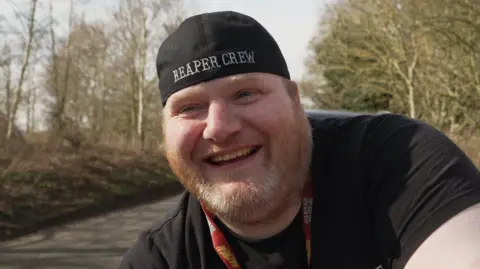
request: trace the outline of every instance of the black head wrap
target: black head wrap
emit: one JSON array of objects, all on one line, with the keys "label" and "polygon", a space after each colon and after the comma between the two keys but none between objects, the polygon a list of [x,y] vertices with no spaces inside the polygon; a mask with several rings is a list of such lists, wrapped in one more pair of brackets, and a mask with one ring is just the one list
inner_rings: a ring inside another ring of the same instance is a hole
[{"label": "black head wrap", "polygon": [[290,79],[289,71],[283,55],[277,43],[267,30],[256,20],[246,15],[231,11],[205,13],[187,18],[162,44],[157,54],[156,67],[159,80],[159,87],[163,105],[165,105],[169,97],[176,92],[186,87],[202,82],[226,76],[243,73],[258,72],[275,74]]}]

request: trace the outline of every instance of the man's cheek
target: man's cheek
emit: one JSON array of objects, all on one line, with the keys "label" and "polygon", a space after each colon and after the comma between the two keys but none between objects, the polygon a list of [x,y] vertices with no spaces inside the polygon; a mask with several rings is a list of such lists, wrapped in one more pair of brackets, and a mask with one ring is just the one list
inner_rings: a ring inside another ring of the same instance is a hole
[{"label": "man's cheek", "polygon": [[197,146],[201,137],[201,132],[199,128],[195,128],[195,126],[189,126],[188,128],[182,127],[178,128],[172,135],[175,136],[171,139],[174,144],[174,148],[178,151],[177,154],[186,159],[194,159],[197,154],[196,150]]}]

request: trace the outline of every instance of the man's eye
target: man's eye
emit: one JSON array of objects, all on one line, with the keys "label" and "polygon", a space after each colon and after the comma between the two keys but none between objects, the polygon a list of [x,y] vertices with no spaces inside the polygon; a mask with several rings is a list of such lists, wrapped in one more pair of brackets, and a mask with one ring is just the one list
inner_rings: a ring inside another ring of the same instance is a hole
[{"label": "man's eye", "polygon": [[186,113],[199,108],[199,106],[185,106],[181,108],[178,111],[179,114],[184,113]]},{"label": "man's eye", "polygon": [[250,90],[242,90],[244,91],[237,92],[235,96],[237,98],[242,98],[252,96],[254,93],[254,91]]}]

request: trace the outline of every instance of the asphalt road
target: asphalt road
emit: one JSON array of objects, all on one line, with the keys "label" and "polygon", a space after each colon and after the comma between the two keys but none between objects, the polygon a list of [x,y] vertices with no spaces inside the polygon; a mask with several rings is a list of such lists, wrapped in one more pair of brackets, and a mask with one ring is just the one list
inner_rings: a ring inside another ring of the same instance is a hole
[{"label": "asphalt road", "polygon": [[178,201],[179,195],[159,202],[113,213],[57,228],[43,231],[29,236],[6,242],[0,243],[0,269],[96,269],[117,268],[123,255],[136,239],[140,231],[148,226],[173,206]]}]

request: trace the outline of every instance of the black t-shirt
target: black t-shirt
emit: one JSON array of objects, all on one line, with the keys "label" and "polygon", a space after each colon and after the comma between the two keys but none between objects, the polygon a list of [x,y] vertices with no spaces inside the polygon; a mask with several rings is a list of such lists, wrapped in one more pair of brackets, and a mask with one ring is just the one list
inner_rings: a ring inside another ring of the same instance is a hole
[{"label": "black t-shirt", "polygon": [[[215,220],[216,224],[222,231],[233,250],[237,258],[241,268],[252,269],[288,269],[292,268],[307,269],[307,255],[305,249],[305,245],[302,217],[300,210],[293,223],[287,227],[284,231],[270,238],[264,240],[254,241],[246,240],[234,234],[224,225],[219,220]],[[214,267],[218,269],[223,267]]]},{"label": "black t-shirt", "polygon": [[[312,268],[358,269],[402,269],[419,244],[444,222],[466,208],[480,202],[480,172],[461,150],[444,135],[426,124],[395,114],[339,118],[311,119],[314,143],[311,172],[314,186],[314,196],[312,216]],[[205,269],[226,268],[213,248],[207,223],[199,203],[193,196],[185,192],[178,206],[151,227],[141,234],[137,242],[126,254],[120,266],[121,269]],[[221,228],[232,246],[243,268],[306,268],[306,258],[302,226],[298,218],[282,233],[263,242],[247,242],[231,234],[225,227]]]}]

